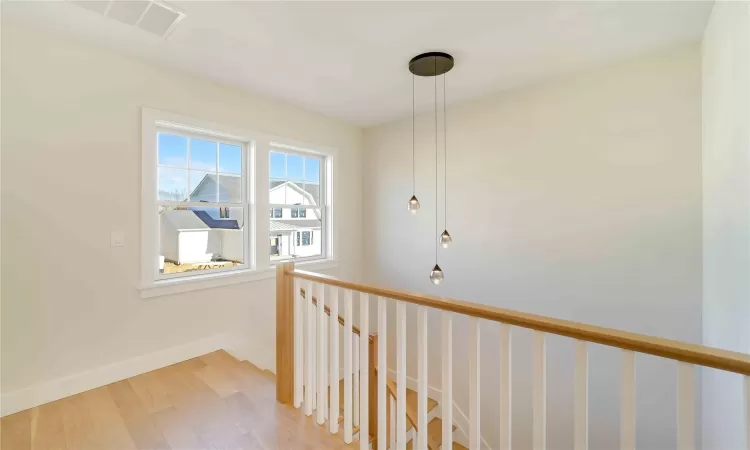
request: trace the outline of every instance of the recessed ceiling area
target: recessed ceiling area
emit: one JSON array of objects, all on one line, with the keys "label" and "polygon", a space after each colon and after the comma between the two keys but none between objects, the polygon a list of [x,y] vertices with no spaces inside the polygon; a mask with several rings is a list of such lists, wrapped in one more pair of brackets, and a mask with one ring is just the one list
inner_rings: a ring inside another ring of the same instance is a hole
[{"label": "recessed ceiling area", "polygon": [[[449,104],[464,101],[675,45],[699,40],[712,8],[712,2],[681,1],[531,2],[183,2],[168,3],[186,16],[167,39],[105,17],[98,12],[67,2],[2,2],[2,21],[29,21],[70,34],[99,45],[169,67],[360,125],[371,126],[411,114],[411,75],[407,65],[413,56],[427,51],[444,51],[455,57],[455,67],[447,76]],[[420,108],[432,107],[425,102]]]}]

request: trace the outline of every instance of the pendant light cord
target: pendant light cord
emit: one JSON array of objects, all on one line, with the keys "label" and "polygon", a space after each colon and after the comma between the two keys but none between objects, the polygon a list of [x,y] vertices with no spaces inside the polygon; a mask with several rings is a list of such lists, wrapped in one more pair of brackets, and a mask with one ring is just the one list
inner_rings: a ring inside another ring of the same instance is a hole
[{"label": "pendant light cord", "polygon": [[446,74],[443,74],[443,120],[444,142],[444,223],[445,229],[447,232],[447,144],[446,105],[447,101],[446,96]]},{"label": "pendant light cord", "polygon": [[412,154],[413,184],[413,196],[415,196],[416,187],[415,186],[416,183],[415,178],[415,76],[416,75],[412,74],[412,134]]},{"label": "pendant light cord", "polygon": [[435,228],[436,232],[434,246],[435,244],[435,254],[436,266],[438,263],[438,235],[439,231],[438,226],[438,207],[439,203],[438,196],[438,127],[438,120],[437,113],[438,115],[437,102],[437,57],[434,57],[434,98],[435,120],[435,148],[436,174],[435,178],[436,192]]}]

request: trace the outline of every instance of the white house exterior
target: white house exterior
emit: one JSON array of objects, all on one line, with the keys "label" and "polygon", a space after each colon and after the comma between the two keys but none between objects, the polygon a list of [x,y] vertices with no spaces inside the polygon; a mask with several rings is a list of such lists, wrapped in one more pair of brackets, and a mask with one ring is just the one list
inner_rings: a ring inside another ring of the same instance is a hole
[{"label": "white house exterior", "polygon": [[[301,258],[321,255],[322,245],[321,221],[322,213],[321,209],[305,208],[282,207],[270,209],[270,229],[271,233],[270,242],[271,247],[270,251],[272,259]],[[283,205],[317,206],[319,202],[320,191],[318,185],[312,184],[303,184],[304,188],[296,183],[289,181],[272,181],[272,187],[270,191],[270,204]]]},{"label": "white house exterior", "polygon": [[160,215],[161,254],[165,260],[178,264],[188,264],[203,263],[213,261],[226,261],[243,262],[244,257],[243,232],[244,218],[235,210],[229,209],[229,218],[220,218],[219,208],[208,208],[202,209],[192,208],[179,210],[164,210]]},{"label": "white house exterior", "polygon": [[[240,208],[229,208],[222,212],[219,207],[208,207],[203,208],[193,207],[182,209],[166,209],[160,212],[160,253],[164,260],[178,265],[207,263],[213,261],[244,262],[244,219]],[[320,255],[323,247],[321,229],[321,210],[302,206],[318,206],[319,192],[317,185],[306,184],[307,191],[292,181],[271,181],[270,204],[301,205],[297,207],[270,208],[270,249],[271,259],[303,258]],[[190,200],[212,202],[217,199],[221,202],[239,201],[241,177],[220,176],[218,180],[215,174],[207,174],[191,194]]]}]

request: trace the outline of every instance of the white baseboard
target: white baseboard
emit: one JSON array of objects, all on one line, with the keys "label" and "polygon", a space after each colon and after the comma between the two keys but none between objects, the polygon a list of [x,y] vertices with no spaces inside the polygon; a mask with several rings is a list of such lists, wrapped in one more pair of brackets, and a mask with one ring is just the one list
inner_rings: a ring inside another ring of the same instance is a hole
[{"label": "white baseboard", "polygon": [[[103,366],[65,377],[45,382],[2,394],[0,398],[0,416],[4,416],[112,383],[221,349],[226,349],[236,357],[244,355],[242,351],[238,351],[238,347],[226,333],[208,338],[173,347],[142,356]],[[262,365],[268,363],[261,360]]]}]

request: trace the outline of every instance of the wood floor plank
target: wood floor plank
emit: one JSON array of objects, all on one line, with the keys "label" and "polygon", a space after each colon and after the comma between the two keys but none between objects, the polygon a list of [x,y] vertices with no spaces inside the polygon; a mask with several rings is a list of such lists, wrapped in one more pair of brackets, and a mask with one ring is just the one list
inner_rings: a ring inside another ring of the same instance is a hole
[{"label": "wood floor plank", "polygon": [[164,410],[172,406],[168,399],[167,390],[159,381],[158,371],[153,371],[130,378],[127,380],[133,390],[139,398],[149,414]]},{"label": "wood floor plank", "polygon": [[31,430],[32,410],[27,410],[5,417],[0,420],[0,449],[5,450],[31,450]]},{"label": "wood floor plank", "polygon": [[265,372],[246,362],[238,361],[222,350],[70,397],[0,419],[0,450],[223,450],[330,449],[334,450],[358,448],[358,442],[347,446],[340,435],[330,435],[325,427],[318,426],[300,410],[275,402],[275,380]]},{"label": "wood floor plank", "polygon": [[65,435],[63,423],[63,407],[61,401],[55,401],[36,408],[36,418],[32,421],[31,428],[31,446],[32,450],[68,450],[65,440]]},{"label": "wood floor plank", "polygon": [[166,408],[151,415],[152,419],[161,431],[162,435],[170,446],[175,450],[185,450],[202,449],[206,446],[201,442],[188,422],[175,407]]},{"label": "wood floor plank", "polygon": [[156,427],[152,419],[127,380],[123,380],[106,386],[114,401],[133,441],[139,450],[171,450],[171,448],[166,442],[161,433]]},{"label": "wood floor plank", "polygon": [[223,398],[230,396],[238,392],[237,386],[232,374],[225,369],[223,370],[208,364],[207,366],[193,372],[194,374],[213,390],[218,395]]}]

